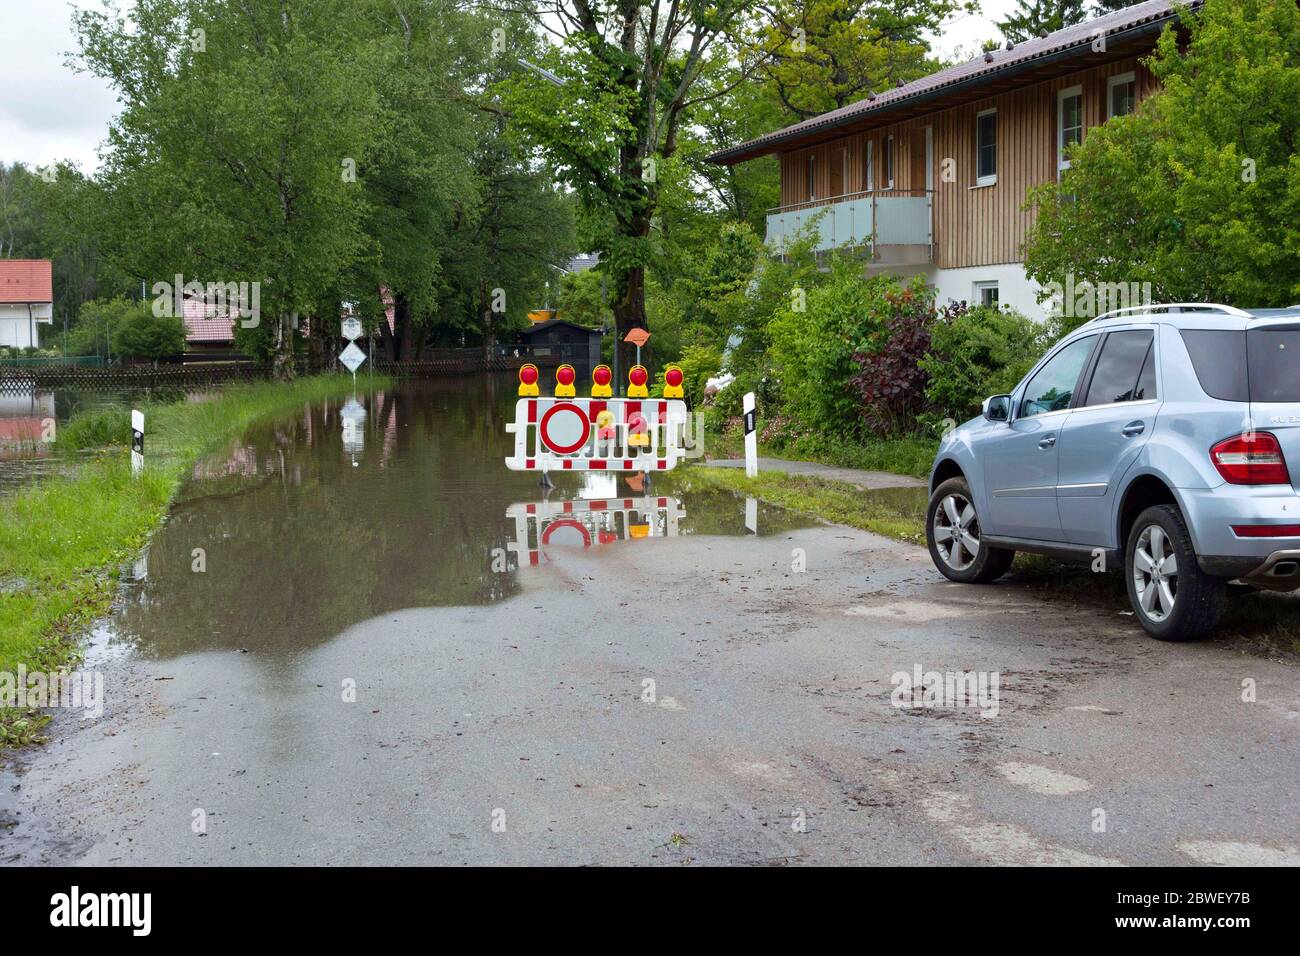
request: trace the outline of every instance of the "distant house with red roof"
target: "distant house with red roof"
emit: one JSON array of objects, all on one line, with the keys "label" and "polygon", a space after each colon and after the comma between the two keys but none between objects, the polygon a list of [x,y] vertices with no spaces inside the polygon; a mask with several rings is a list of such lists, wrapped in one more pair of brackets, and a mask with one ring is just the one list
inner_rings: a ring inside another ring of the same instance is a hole
[{"label": "distant house with red roof", "polygon": [[188,352],[223,353],[232,351],[234,347],[234,325],[236,314],[227,306],[206,302],[201,298],[185,298],[183,305],[183,316]]},{"label": "distant house with red roof", "polygon": [[39,345],[39,333],[37,327],[39,323],[51,324],[53,320],[52,264],[50,260],[0,259],[0,347],[23,348]]}]

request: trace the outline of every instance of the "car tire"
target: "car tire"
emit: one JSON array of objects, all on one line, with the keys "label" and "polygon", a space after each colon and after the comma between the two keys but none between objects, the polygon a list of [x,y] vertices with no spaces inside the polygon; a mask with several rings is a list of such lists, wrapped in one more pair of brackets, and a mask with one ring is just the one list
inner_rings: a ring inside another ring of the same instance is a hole
[{"label": "car tire", "polygon": [[1125,552],[1125,575],[1130,601],[1137,619],[1147,633],[1160,640],[1181,641],[1201,638],[1213,631],[1221,616],[1226,590],[1226,579],[1206,574],[1200,569],[1190,534],[1182,515],[1174,505],[1163,504],[1151,507],[1141,513],[1131,528]]},{"label": "car tire", "polygon": [[[994,547],[984,541],[969,486],[964,478],[955,477],[942,482],[932,494],[926,515],[926,539],[933,562],[944,576],[959,583],[988,583],[1000,577],[1010,568],[1016,551]],[[956,542],[949,528],[960,527]]]}]

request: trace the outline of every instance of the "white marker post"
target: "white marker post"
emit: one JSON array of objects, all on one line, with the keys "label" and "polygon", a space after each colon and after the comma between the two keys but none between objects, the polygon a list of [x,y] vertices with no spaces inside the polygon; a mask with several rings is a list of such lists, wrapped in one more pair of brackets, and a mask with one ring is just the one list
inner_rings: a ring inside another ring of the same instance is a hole
[{"label": "white marker post", "polygon": [[756,393],[750,392],[743,395],[745,462],[746,476],[752,478],[757,476],[756,416]]},{"label": "white marker post", "polygon": [[131,453],[132,475],[137,478],[142,473],[144,462],[144,435],[145,421],[143,412],[133,409],[131,413],[132,444]]}]

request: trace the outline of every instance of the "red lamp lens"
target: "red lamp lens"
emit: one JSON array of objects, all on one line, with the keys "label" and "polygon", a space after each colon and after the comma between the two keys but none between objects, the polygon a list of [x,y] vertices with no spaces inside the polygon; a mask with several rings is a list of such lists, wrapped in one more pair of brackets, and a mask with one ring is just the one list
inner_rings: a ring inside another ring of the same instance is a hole
[{"label": "red lamp lens", "polygon": [[647,372],[643,367],[637,366],[630,371],[630,381],[635,385],[639,386],[645,384],[647,380]]},{"label": "red lamp lens", "polygon": [[572,384],[575,378],[575,373],[573,368],[568,366],[561,366],[557,372],[557,378],[562,384],[567,385]]},{"label": "red lamp lens", "polygon": [[534,366],[529,365],[521,368],[519,374],[519,378],[522,384],[531,385],[537,382],[538,372]]},{"label": "red lamp lens", "polygon": [[608,385],[611,379],[611,373],[609,368],[605,366],[598,366],[593,373],[593,378],[597,385]]},{"label": "red lamp lens", "polygon": [[668,385],[675,387],[680,386],[683,380],[683,372],[678,368],[671,368],[666,371],[665,380]]}]

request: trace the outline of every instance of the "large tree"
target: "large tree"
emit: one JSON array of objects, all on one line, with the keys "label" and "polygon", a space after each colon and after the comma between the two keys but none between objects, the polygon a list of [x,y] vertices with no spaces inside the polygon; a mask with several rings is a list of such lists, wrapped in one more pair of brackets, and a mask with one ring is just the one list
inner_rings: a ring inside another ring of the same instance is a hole
[{"label": "large tree", "polygon": [[117,240],[125,265],[145,282],[170,281],[176,273],[201,282],[257,283],[260,289],[261,322],[278,378],[293,376],[294,337],[299,315],[318,307],[321,290],[335,286],[345,268],[365,246],[363,189],[349,172],[365,165],[378,137],[375,81],[367,50],[350,27],[359,10],[351,0],[240,0],[136,0],[126,20],[113,9],[76,14],[82,65],[112,82],[125,108],[112,125],[103,178],[112,198]]},{"label": "large tree", "polygon": [[974,13],[979,6],[972,0],[777,0],[770,6],[770,22],[761,32],[763,71],[787,109],[798,118],[806,118],[856,102],[869,93],[931,73],[941,65],[930,58],[925,33],[938,31],[946,18],[959,11]]},{"label": "large tree", "polygon": [[1199,12],[1180,13],[1180,29],[1167,28],[1148,64],[1163,88],[1132,114],[1091,130],[1071,154],[1071,164],[1060,184],[1045,184],[1030,195],[1038,217],[1026,243],[1026,268],[1041,283],[1139,283],[1149,282],[1155,300],[1222,301],[1247,306],[1284,306],[1300,300],[1300,15],[1294,0],[1209,0]]},{"label": "large tree", "polygon": [[[561,181],[576,191],[583,207],[579,235],[588,249],[601,253],[601,267],[611,277],[612,306],[619,343],[629,330],[646,327],[645,270],[652,257],[651,232],[659,199],[660,167],[675,156],[686,117],[700,97],[718,94],[698,92],[699,80],[712,57],[741,26],[749,4],[741,0],[556,0],[543,6],[511,0],[559,40],[542,59],[541,71],[523,69],[496,87],[511,120],[541,146]],[[631,365],[631,348],[621,343],[623,367]]]},{"label": "large tree", "polygon": [[1053,32],[1080,23],[1087,18],[1088,12],[1085,0],[1017,0],[1017,7],[1004,20],[994,21],[1006,40],[1017,43],[1022,42],[1045,32]]}]

